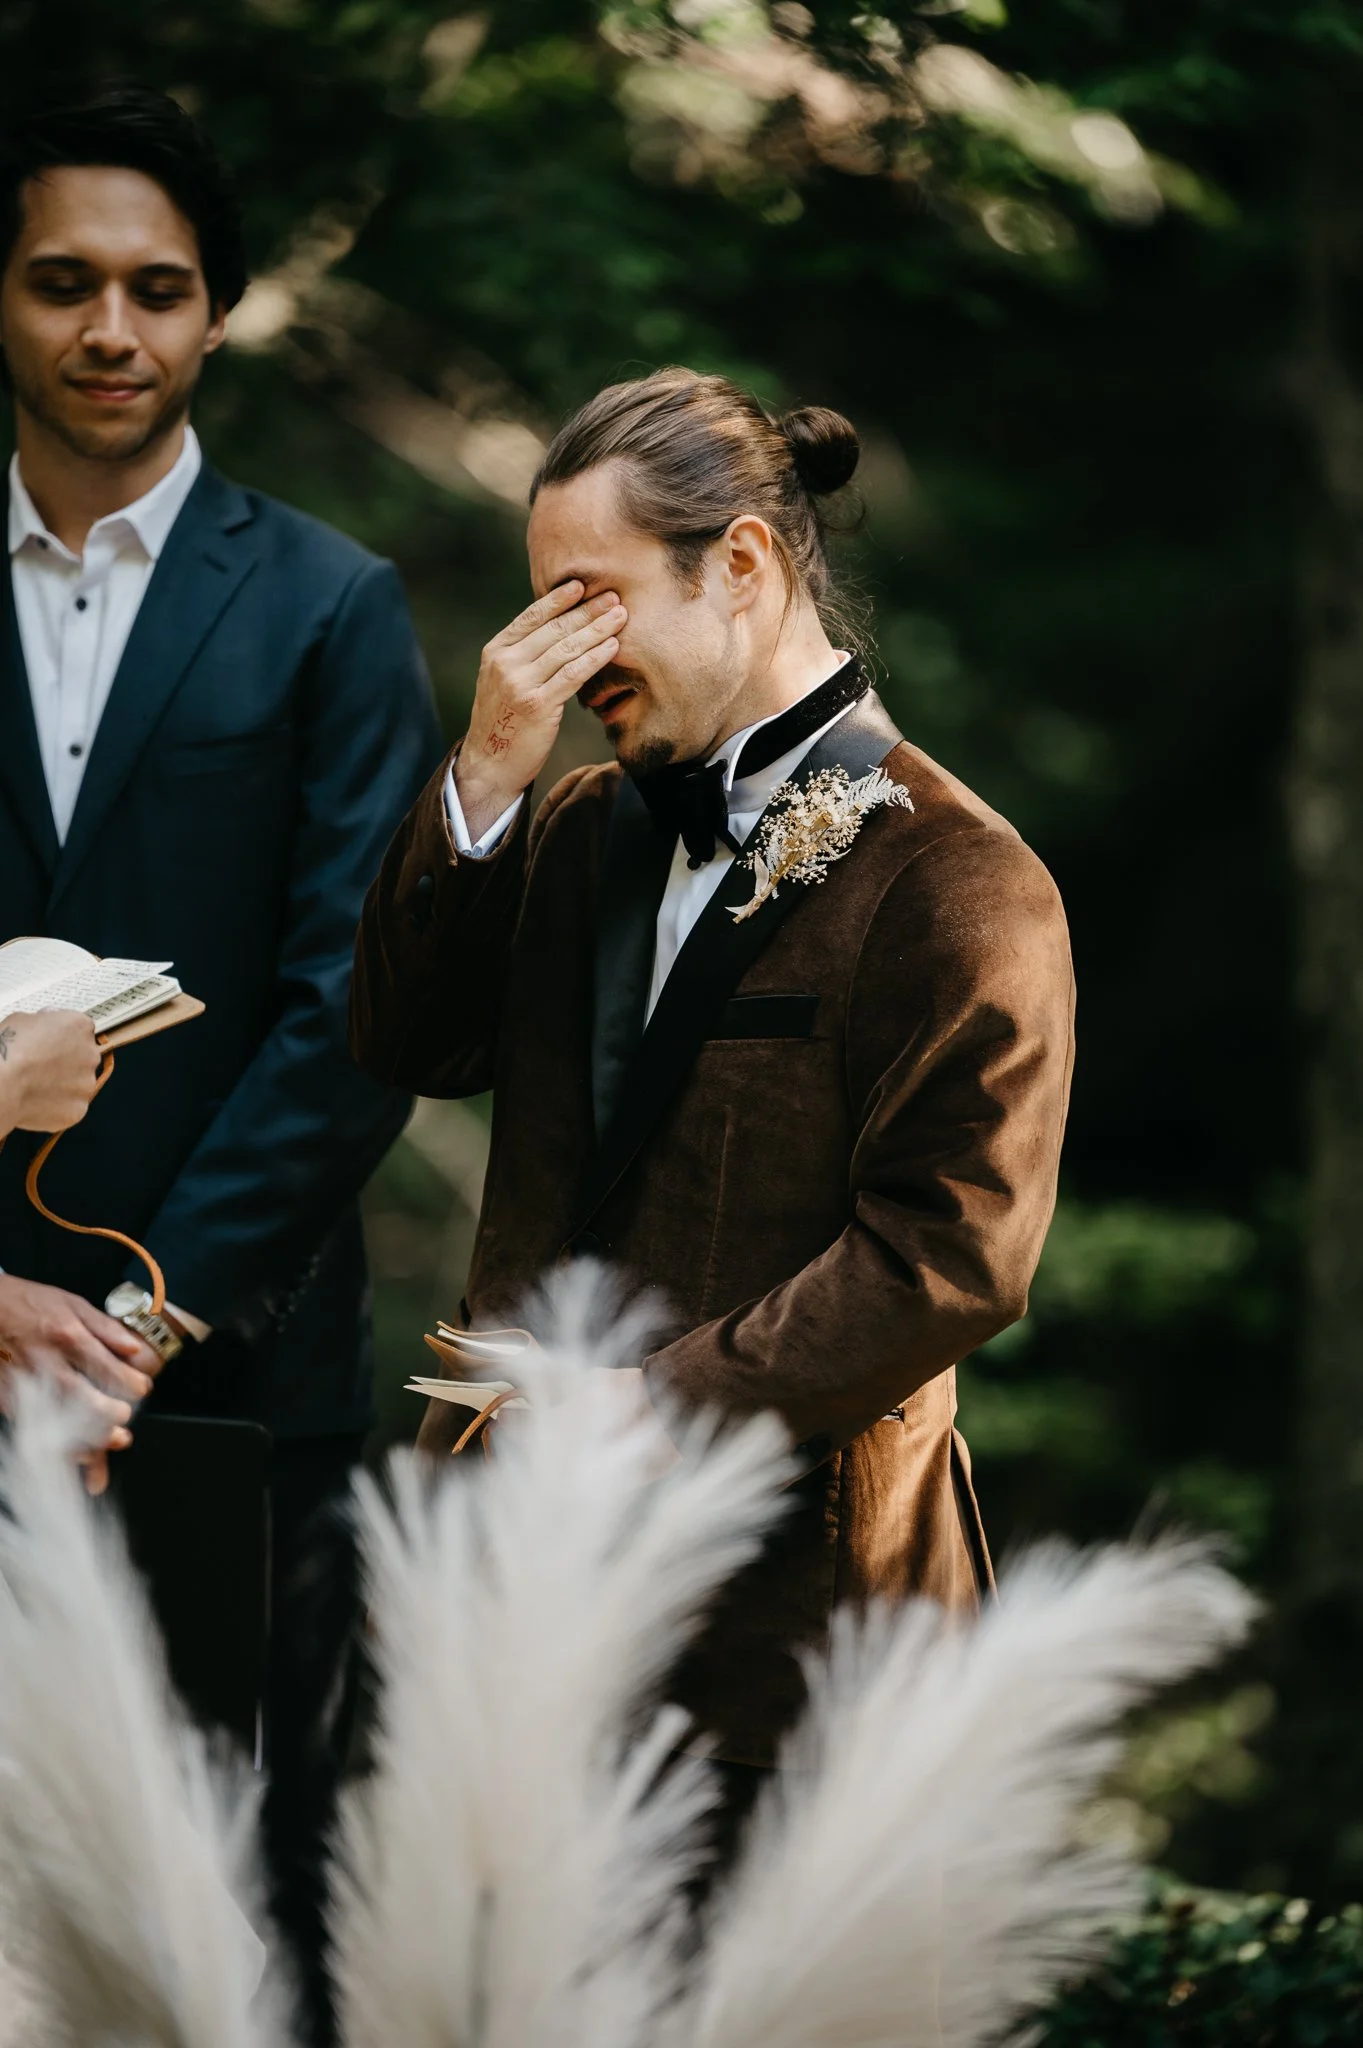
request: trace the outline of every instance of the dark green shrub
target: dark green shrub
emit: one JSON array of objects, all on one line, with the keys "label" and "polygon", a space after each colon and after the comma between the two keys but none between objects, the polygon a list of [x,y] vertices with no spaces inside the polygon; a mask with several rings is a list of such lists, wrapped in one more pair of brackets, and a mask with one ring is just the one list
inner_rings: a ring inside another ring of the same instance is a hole
[{"label": "dark green shrub", "polygon": [[1341,2048],[1363,2041],[1363,1905],[1320,1914],[1304,1900],[1211,1893],[1161,1885],[1140,1923],[1120,1939],[1106,1963],[1088,1979],[1066,1991],[1047,2015],[1037,2048],[1236,2048]]}]

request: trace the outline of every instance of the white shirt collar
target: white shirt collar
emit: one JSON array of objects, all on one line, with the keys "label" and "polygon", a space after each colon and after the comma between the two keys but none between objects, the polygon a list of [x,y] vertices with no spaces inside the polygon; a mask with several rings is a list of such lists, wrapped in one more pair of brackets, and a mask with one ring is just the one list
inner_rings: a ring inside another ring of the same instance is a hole
[{"label": "white shirt collar", "polygon": [[[712,752],[710,763],[724,757],[726,761],[725,784],[726,792],[732,797],[735,787],[735,771],[739,756],[748,739],[756,732],[792,707],[787,706],[756,721],[732,735]],[[773,771],[777,771],[771,787],[777,786],[787,773],[788,755],[783,755],[768,768],[743,778],[737,787],[744,792],[770,781]],[[840,672],[851,658],[849,651],[843,650],[838,653],[837,667],[794,701],[799,702]],[[798,743],[799,758],[808,751],[820,734],[815,732],[808,740]],[[827,722],[830,726],[841,713],[837,713]],[[744,809],[741,804],[732,808]]]},{"label": "white shirt collar", "polygon": [[[95,522],[87,538],[86,547],[97,536],[111,533],[121,521],[132,530],[149,559],[156,562],[202,467],[202,450],[192,427],[186,426],[183,447],[172,468],[142,497]],[[17,453],[11,459],[9,472],[8,546],[12,557],[31,539],[41,542],[70,561],[77,559],[46,527],[23,481]]]}]

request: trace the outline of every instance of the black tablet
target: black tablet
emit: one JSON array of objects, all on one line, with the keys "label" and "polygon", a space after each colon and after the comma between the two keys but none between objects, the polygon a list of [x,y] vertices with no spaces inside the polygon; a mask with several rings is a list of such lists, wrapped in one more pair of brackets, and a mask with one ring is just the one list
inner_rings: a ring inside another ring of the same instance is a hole
[{"label": "black tablet", "polygon": [[226,1729],[259,1762],[262,1695],[269,1624],[270,1537],[268,1488],[271,1447],[270,1432],[255,1423],[153,1414],[137,1419],[132,1447],[111,1459],[111,1490],[122,1514],[133,1559],[146,1580],[153,1609],[164,1635],[172,1679],[193,1718],[205,1727]]}]

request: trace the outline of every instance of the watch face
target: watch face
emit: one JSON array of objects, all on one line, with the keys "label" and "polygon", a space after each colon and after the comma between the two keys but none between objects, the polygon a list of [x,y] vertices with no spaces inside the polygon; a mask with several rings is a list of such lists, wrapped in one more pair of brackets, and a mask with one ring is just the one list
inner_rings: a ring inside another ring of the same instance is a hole
[{"label": "watch face", "polygon": [[115,1317],[121,1317],[150,1308],[151,1296],[134,1282],[124,1281],[115,1286],[106,1298],[105,1305],[106,1312]]}]

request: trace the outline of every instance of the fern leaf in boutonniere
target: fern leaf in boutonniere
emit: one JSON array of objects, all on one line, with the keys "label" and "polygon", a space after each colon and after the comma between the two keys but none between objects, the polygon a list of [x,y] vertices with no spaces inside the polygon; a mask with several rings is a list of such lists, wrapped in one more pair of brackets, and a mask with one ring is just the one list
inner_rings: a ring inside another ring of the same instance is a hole
[{"label": "fern leaf in boutonniere", "polygon": [[817,772],[803,788],[787,782],[775,791],[758,843],[745,861],[754,874],[755,892],[751,900],[730,912],[737,923],[749,917],[786,882],[808,884],[823,882],[832,863],[848,851],[869,812],[886,804],[913,809],[908,792],[878,768],[854,782],[843,767],[837,766]]}]

